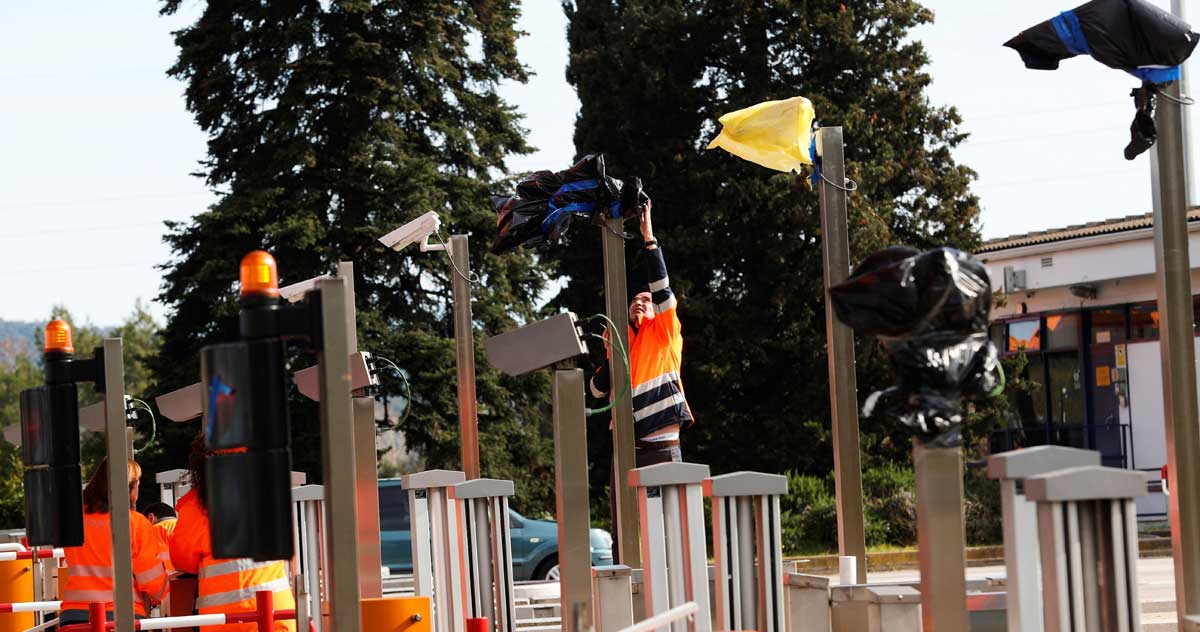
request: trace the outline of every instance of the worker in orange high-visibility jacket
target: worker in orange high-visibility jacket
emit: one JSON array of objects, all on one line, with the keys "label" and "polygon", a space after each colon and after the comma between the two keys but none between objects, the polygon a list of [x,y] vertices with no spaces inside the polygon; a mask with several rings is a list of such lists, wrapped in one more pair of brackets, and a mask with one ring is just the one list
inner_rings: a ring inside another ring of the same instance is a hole
[{"label": "worker in orange high-visibility jacket", "polygon": [[[651,218],[651,205],[647,203],[640,220],[640,227],[644,242],[648,279],[648,291],[638,293],[630,303],[628,330],[632,406],[634,419],[636,467],[681,460],[680,430],[692,424],[693,418],[685,397],[681,378],[682,344],[681,325],[676,312],[677,300],[669,285],[669,279],[661,248],[654,236]],[[591,393],[597,398],[609,395],[610,383],[608,365],[604,363],[596,372],[590,382]]]},{"label": "worker in orange high-visibility jacket", "polygon": [[[631,302],[628,317],[628,332],[631,390],[635,438],[635,459],[637,467],[681,460],[680,431],[693,423],[693,417],[685,397],[681,376],[683,340],[677,310],[677,299],[670,287],[664,256],[653,232],[650,203],[646,203],[640,221],[640,229],[644,242],[644,254],[648,276],[648,291],[638,292]],[[606,362],[595,373],[590,381],[590,389],[594,397],[609,396],[611,380]],[[625,482],[619,480],[614,458],[611,483],[614,487]],[[616,524],[617,503],[611,503],[613,524]]]},{"label": "worker in orange high-visibility jacket", "polygon": [[[176,505],[178,520],[170,541],[171,559],[177,571],[198,575],[196,609],[199,614],[209,614],[256,611],[256,592],[267,589],[273,593],[273,605],[276,610],[295,609],[295,604],[285,563],[281,561],[256,562],[249,559],[214,559],[212,550],[206,506],[205,462],[207,455],[202,435],[194,441],[189,464],[192,488]],[[207,632],[255,632],[256,624],[227,624],[203,628]],[[295,621],[276,621],[274,629],[280,632],[295,632]],[[246,515],[245,520],[254,521],[254,516]]]},{"label": "worker in orange high-visibility jacket", "polygon": [[175,510],[171,505],[160,501],[147,506],[144,512],[147,519],[151,522],[160,541],[159,555],[169,572],[175,570],[171,562],[169,550],[169,541],[177,523],[177,518]]},{"label": "worker in orange high-visibility jacket", "polygon": [[149,521],[133,509],[137,499],[141,468],[134,460],[128,462],[129,492],[126,498],[112,499],[116,507],[109,500],[108,463],[105,459],[96,469],[83,492],[84,512],[84,545],[65,549],[66,580],[63,586],[62,624],[88,622],[88,603],[103,602],[111,621],[114,606],[113,555],[111,543],[111,510],[127,510],[130,516],[130,539],[134,580],[134,616],[143,617],[147,614],[147,605],[153,606],[161,602],[168,590],[167,571],[159,556],[161,542]]}]

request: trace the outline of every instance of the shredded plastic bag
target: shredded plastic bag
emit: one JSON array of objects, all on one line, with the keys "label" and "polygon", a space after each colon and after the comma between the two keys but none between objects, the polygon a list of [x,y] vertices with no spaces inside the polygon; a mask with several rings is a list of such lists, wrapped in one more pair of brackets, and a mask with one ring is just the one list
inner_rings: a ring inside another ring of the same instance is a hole
[{"label": "shredded plastic bag", "polygon": [[981,262],[965,253],[947,247],[921,253],[911,248],[893,247],[876,252],[861,263],[846,281],[829,290],[837,318],[860,334],[879,338],[893,363],[896,375],[896,385],[871,394],[864,403],[863,415],[893,419],[910,428],[923,443],[954,447],[961,442],[962,405],[965,401],[996,395],[1002,390],[1004,381],[997,351],[986,333],[991,305],[991,287],[987,271]]},{"label": "shredded plastic bag", "polygon": [[734,155],[768,168],[784,172],[799,172],[803,165],[812,165],[810,153],[812,125],[815,116],[812,104],[808,99],[798,96],[784,100],[768,101],[723,115],[719,120],[724,129],[706,148],[720,147]]},{"label": "shredded plastic bag", "polygon": [[515,196],[492,196],[492,207],[498,214],[496,238],[490,252],[501,254],[522,246],[533,247],[555,242],[567,231],[574,220],[581,218],[598,223],[609,217],[636,217],[649,199],[643,190],[641,180],[636,177],[618,180],[607,175],[603,154],[587,155],[571,168],[559,172],[537,171],[518,184]]}]

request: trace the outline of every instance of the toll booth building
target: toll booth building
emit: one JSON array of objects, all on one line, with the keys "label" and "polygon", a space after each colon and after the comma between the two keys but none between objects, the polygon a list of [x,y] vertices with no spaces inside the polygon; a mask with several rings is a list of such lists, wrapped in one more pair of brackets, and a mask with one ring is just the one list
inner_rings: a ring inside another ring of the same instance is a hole
[{"label": "toll booth building", "polygon": [[[995,425],[991,437],[992,452],[1045,444],[1062,445],[1101,451],[1103,464],[1148,472],[1152,490],[1158,489],[1166,454],[1152,223],[1151,215],[1142,215],[986,241],[976,254],[987,264],[995,297],[990,334],[997,348],[1006,356],[1025,354],[1028,362],[1022,374],[1031,388],[1023,392],[1009,388],[1007,418]],[[1194,312],[1200,322],[1200,211],[1199,207],[1188,212]],[[1166,499],[1160,491],[1138,499],[1139,518],[1147,521],[1166,518]]]}]

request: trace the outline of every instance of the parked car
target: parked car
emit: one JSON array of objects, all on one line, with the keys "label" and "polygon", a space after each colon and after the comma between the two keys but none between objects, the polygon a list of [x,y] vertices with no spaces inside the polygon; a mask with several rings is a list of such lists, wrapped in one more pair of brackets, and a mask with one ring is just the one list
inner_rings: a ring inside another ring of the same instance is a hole
[{"label": "parked car", "polygon": [[[510,509],[509,513],[514,581],[558,580],[557,527],[556,522],[527,518]],[[412,559],[408,492],[402,488],[400,479],[380,479],[379,484],[379,497],[382,563],[392,574],[412,572]],[[592,566],[612,564],[612,539],[609,533],[593,527],[590,531],[591,555]]]}]

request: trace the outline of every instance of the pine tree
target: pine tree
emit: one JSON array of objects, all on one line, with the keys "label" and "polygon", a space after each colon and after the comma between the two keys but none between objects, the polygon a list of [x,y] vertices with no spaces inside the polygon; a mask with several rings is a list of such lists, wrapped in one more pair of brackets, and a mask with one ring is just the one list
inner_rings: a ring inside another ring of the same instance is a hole
[{"label": "pine tree", "polygon": [[[832,469],[818,194],[797,177],[773,172],[705,146],[719,130],[719,115],[763,101],[802,95],[812,100],[820,122],[844,127],[847,173],[860,187],[849,198],[852,261],[888,244],[906,244],[920,248],[947,245],[970,250],[979,240],[978,204],[968,187],[975,173],[954,161],[950,150],[963,139],[956,110],[932,105],[926,95],[928,57],[911,29],[933,21],[933,14],[915,1],[758,0],[576,0],[563,3],[569,18],[569,81],[576,87],[582,105],[574,137],[577,153],[606,152],[612,169],[641,176],[654,202],[656,235],[662,244],[679,304],[684,337],[684,385],[698,424],[683,435],[685,459],[712,464],[714,470],[798,471],[822,474]],[[570,282],[555,301],[578,311],[599,311],[602,282],[597,231],[580,231],[556,254]],[[862,450],[868,459],[904,459],[910,444],[903,431],[864,418]],[[888,369],[874,341],[858,341],[859,394],[888,383]],[[628,249],[631,294],[645,284],[643,271],[635,264],[640,245],[636,239]]]},{"label": "pine tree", "polygon": [[[157,370],[163,389],[196,381],[200,347],[237,337],[235,285],[239,258],[258,247],[276,255],[283,284],[331,272],[339,259],[353,261],[360,348],[391,359],[410,373],[414,395],[411,414],[403,426],[408,445],[418,450],[430,467],[457,467],[459,458],[454,345],[450,300],[451,267],[443,254],[387,250],[375,241],[381,234],[430,210],[439,212],[446,232],[473,235],[472,271],[481,279],[474,287],[481,459],[486,475],[517,480],[519,502],[531,511],[550,507],[547,380],[509,380],[490,369],[482,353],[482,331],[499,332],[531,317],[546,276],[527,254],[499,258],[483,254],[496,220],[487,198],[505,172],[505,156],[527,151],[518,113],[496,93],[501,80],[525,81],[526,71],[516,57],[517,2],[448,0],[283,0],[267,3],[245,1],[209,2],[196,22],[175,34],[180,56],[169,74],[186,82],[186,102],[209,139],[201,174],[220,199],[187,223],[172,224],[166,239],[174,252],[159,299],[171,308]],[[294,466],[319,479],[319,447],[315,405],[298,399],[292,404]],[[181,459],[194,425],[167,438]],[[181,0],[165,0],[163,13],[177,12]],[[403,392],[391,381],[393,398]]]}]

